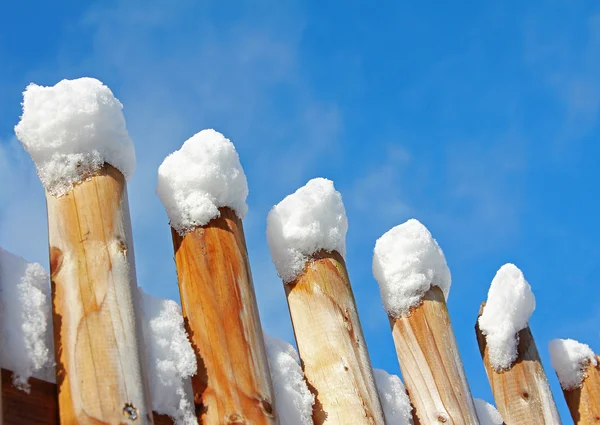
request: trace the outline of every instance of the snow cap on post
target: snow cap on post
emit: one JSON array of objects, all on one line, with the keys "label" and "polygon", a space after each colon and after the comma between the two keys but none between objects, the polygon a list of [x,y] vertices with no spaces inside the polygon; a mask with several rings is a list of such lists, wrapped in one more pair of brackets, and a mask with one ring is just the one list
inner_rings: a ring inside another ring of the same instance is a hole
[{"label": "snow cap on post", "polygon": [[13,372],[13,385],[25,391],[29,391],[28,379],[32,376],[49,381],[54,381],[54,355],[52,329],[50,286],[50,276],[39,263],[28,263],[23,259],[0,248],[0,318],[2,347],[1,358],[2,366]]},{"label": "snow cap on post", "polygon": [[273,261],[279,275],[286,284],[292,281],[303,271],[306,262],[310,256],[321,250],[330,252],[335,251],[345,258],[345,241],[348,225],[345,209],[341,195],[335,188],[332,181],[324,178],[315,178],[273,207],[267,217],[267,239]]},{"label": "snow cap on post", "polygon": [[589,346],[572,339],[555,339],[549,342],[549,348],[552,364],[558,376],[561,386],[565,390],[570,390],[581,387],[586,375],[587,368],[591,365],[593,367],[598,366],[598,361],[594,353]]},{"label": "snow cap on post", "polygon": [[503,418],[495,407],[489,403],[481,399],[475,398],[473,399],[478,418],[480,422],[480,425],[503,425],[504,423]]},{"label": "snow cap on post", "polygon": [[528,321],[535,308],[535,298],[530,286],[524,277],[522,271],[512,264],[505,264],[499,269],[491,283],[486,304],[479,319],[479,326],[482,333],[486,338],[490,363],[493,368],[497,371],[508,369],[518,357],[518,333],[528,326]]},{"label": "snow cap on post", "polygon": [[451,283],[451,276],[443,252],[427,228],[416,219],[412,219],[391,229],[378,239],[374,248],[373,265],[373,274],[379,284],[382,300],[387,313],[395,319],[406,315],[410,312],[410,308],[418,306],[426,292],[433,286],[439,287],[447,299]]},{"label": "snow cap on post", "polygon": [[247,181],[236,150],[232,142],[214,129],[207,129],[199,132],[186,141],[180,149],[167,156],[159,168],[158,175],[157,193],[167,212],[172,227],[181,235],[196,227],[205,225],[212,219],[220,216],[219,207],[230,207],[240,219],[243,219],[248,209],[246,202],[248,191]]},{"label": "snow cap on post", "polygon": [[264,334],[265,342],[271,377],[275,393],[276,410],[280,420],[280,425],[313,425],[312,413],[315,399],[313,394],[309,391],[297,352],[290,344],[280,339]]},{"label": "snow cap on post", "polygon": [[412,407],[408,395],[402,382],[398,376],[390,374],[383,370],[379,369],[373,369],[375,381],[378,393],[382,406],[387,425],[413,425],[412,412]]},{"label": "snow cap on post", "polygon": [[106,163],[115,167],[128,179],[133,173],[135,166],[135,155],[133,143],[128,134],[122,110],[122,105],[114,96],[110,89],[98,80],[93,78],[81,78],[73,80],[63,80],[50,88],[31,83],[23,94],[23,113],[20,121],[15,127],[15,133],[34,161],[41,181],[48,192],[56,196],[64,195],[76,184],[89,177]]}]

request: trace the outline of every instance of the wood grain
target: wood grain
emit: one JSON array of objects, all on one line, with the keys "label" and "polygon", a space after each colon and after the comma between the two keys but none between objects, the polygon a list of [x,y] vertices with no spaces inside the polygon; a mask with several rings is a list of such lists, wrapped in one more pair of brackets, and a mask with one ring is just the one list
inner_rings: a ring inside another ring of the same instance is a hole
[{"label": "wood grain", "polygon": [[[4,425],[59,425],[57,386],[53,383],[33,378],[29,379],[30,389],[30,393],[28,394],[12,386],[11,371],[2,368],[2,391],[3,411],[5,419]],[[155,425],[173,425],[173,421],[169,417],[153,413]]]},{"label": "wood grain", "polygon": [[458,349],[443,293],[440,288],[434,286],[424,296],[422,304],[411,310],[407,317],[389,318],[402,375],[414,410],[415,422],[424,425],[442,424],[447,425],[479,425],[472,397]]},{"label": "wood grain", "polygon": [[562,390],[575,425],[600,425],[600,356],[596,356],[598,363],[596,367],[590,364],[587,365],[586,377],[580,387],[572,390]]},{"label": "wood grain", "polygon": [[[528,327],[519,332],[518,357],[512,366],[507,370],[499,372],[491,366],[487,349],[486,339],[479,327],[479,319],[476,325],[476,333],[479,347],[484,363],[485,368],[492,390],[497,408],[507,425],[559,425],[561,421],[531,331]],[[482,313],[485,303],[481,307],[479,315]]]},{"label": "wood grain", "polygon": [[199,371],[192,379],[197,416],[202,425],[226,424],[231,425],[278,425],[279,420],[275,411],[274,395],[268,365],[247,252],[242,222],[230,208],[220,208],[221,215],[207,224],[181,236],[172,228],[172,233],[183,313],[190,338],[198,360]]},{"label": "wood grain", "polygon": [[61,425],[98,424],[152,424],[152,413],[141,348],[141,327],[135,312],[136,279],[126,185],[123,175],[111,165],[105,165],[97,174],[77,185],[61,198],[47,194],[54,333]]},{"label": "wood grain", "polygon": [[303,273],[294,281],[285,286],[289,308],[299,353],[309,387],[316,397],[313,417],[315,425],[360,425],[385,424],[381,406],[375,386],[371,364],[344,260],[338,252],[331,253],[320,251],[308,262]]}]

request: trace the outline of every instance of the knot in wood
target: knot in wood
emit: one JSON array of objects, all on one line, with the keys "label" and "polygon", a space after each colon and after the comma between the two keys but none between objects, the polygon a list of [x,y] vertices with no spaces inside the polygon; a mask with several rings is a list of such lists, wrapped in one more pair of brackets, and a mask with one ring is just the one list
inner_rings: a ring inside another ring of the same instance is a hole
[{"label": "knot in wood", "polygon": [[227,425],[246,425],[246,423],[242,416],[236,413],[229,415],[227,419]]},{"label": "knot in wood", "polygon": [[440,423],[445,423],[449,420],[448,419],[445,415],[441,414],[439,414],[437,420]]},{"label": "knot in wood", "polygon": [[261,409],[267,416],[272,417],[273,417],[273,408],[271,403],[265,398],[263,398],[260,402],[259,404]]},{"label": "knot in wood", "polygon": [[137,420],[138,416],[138,412],[136,408],[130,403],[125,404],[125,405],[123,409],[123,413],[129,420],[133,421]]},{"label": "knot in wood", "polygon": [[530,396],[528,392],[523,392],[522,394],[522,398],[526,401],[528,401]]}]

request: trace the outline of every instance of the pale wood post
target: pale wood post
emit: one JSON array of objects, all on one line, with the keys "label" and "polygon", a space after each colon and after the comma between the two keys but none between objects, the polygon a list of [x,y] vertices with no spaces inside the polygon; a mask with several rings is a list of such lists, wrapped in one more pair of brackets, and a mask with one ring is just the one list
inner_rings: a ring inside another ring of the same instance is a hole
[{"label": "pale wood post", "polygon": [[433,286],[426,292],[420,305],[410,309],[410,313],[406,316],[395,318],[390,316],[390,323],[402,374],[413,407],[416,421],[422,425],[436,424],[475,425],[479,423],[459,352],[442,290],[438,286]]},{"label": "pale wood post", "polygon": [[[480,330],[478,320],[476,326],[476,333],[479,347],[484,363],[485,368],[492,390],[497,408],[507,425],[559,425],[561,421],[531,332],[528,326],[519,332],[518,357],[508,370],[497,371],[491,366],[485,337]],[[479,315],[480,317],[486,303],[482,303]]]},{"label": "pale wood post", "polygon": [[242,222],[230,208],[220,208],[220,217],[212,219],[209,223],[186,233],[182,237],[172,227],[172,233],[183,313],[187,329],[198,360],[198,372],[192,379],[197,416],[202,425],[251,425],[275,425],[279,423],[275,408],[274,396],[247,252]]},{"label": "pale wood post", "polygon": [[141,327],[135,312],[135,300],[136,280],[126,182],[121,172],[107,164],[90,178],[76,185],[65,195],[57,197],[47,192],[48,221],[49,233],[55,351],[60,417],[62,425],[87,424],[135,425],[152,423],[152,412],[141,348]]},{"label": "pale wood post", "polygon": [[361,425],[386,424],[376,389],[371,365],[344,260],[339,253],[320,251],[307,262],[303,272],[293,281],[285,285],[289,308],[299,353],[309,387],[316,397],[313,415],[315,425]]},{"label": "pale wood post", "polygon": [[600,425],[600,356],[596,356],[597,364],[596,368],[589,362],[585,374],[586,376],[580,387],[568,390],[563,389],[563,393],[575,425]]}]

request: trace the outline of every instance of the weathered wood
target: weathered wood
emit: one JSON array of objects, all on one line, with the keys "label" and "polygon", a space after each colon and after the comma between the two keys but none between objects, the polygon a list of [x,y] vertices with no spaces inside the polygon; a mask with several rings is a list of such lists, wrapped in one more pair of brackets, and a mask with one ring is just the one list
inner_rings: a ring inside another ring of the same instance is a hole
[{"label": "weathered wood", "polygon": [[402,374],[414,410],[415,422],[424,425],[436,424],[455,425],[478,425],[479,423],[452,327],[443,293],[440,288],[434,286],[424,296],[422,304],[411,310],[409,316],[397,318],[390,317],[390,323]]},{"label": "weathered wood", "polygon": [[344,260],[338,252],[331,253],[320,251],[306,265],[303,273],[294,281],[285,285],[288,303],[299,353],[309,387],[315,395],[316,399],[313,415],[315,425],[362,425],[385,424],[382,410],[375,386],[372,369],[355,302]]},{"label": "weathered wood", "polygon": [[[484,363],[485,368],[492,390],[497,408],[507,425],[560,425],[561,421],[531,332],[528,326],[519,332],[518,357],[512,366],[507,370],[498,372],[491,366],[487,349],[486,339],[479,327],[479,320],[477,320],[476,333],[479,347]],[[485,302],[480,309],[480,317],[485,304]]]},{"label": "weathered wood", "polygon": [[562,390],[575,425],[600,425],[600,356],[596,356],[598,363],[596,367],[588,363],[586,373],[586,377],[580,387],[572,390]]},{"label": "weathered wood", "polygon": [[141,349],[141,327],[135,312],[136,279],[126,185],[123,175],[112,166],[106,164],[99,172],[60,197],[47,194],[55,352],[61,425],[86,424],[152,424],[150,400]]},{"label": "weathered wood", "polygon": [[[29,378],[30,389],[30,393],[28,394],[12,386],[11,371],[2,368],[2,389],[3,411],[5,419],[4,425],[59,425],[57,388],[56,384],[33,378]],[[167,416],[157,414],[153,413],[155,425],[173,425],[173,421]]]},{"label": "weathered wood", "polygon": [[183,313],[188,333],[198,360],[199,371],[192,379],[197,416],[203,425],[231,424],[276,425],[279,421],[275,411],[274,394],[270,376],[248,257],[242,222],[230,208],[220,208],[221,216],[182,236],[172,229],[172,233]]}]

